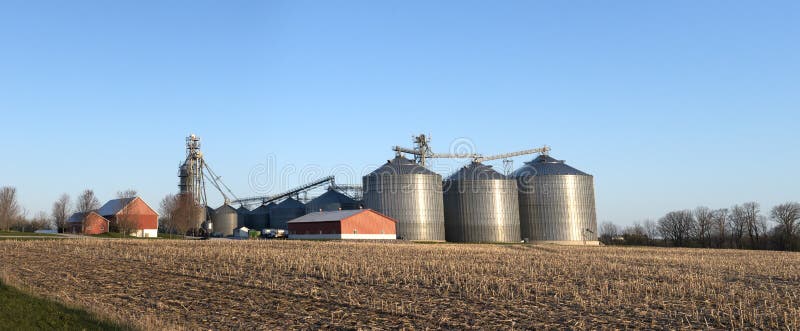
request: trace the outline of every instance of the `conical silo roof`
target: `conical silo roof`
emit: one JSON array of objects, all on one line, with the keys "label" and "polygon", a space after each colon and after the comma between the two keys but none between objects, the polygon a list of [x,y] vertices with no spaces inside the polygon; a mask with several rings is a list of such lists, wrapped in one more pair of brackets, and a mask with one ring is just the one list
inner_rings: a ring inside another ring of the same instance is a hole
[{"label": "conical silo roof", "polygon": [[484,180],[503,179],[507,179],[507,177],[494,170],[491,166],[476,162],[471,162],[470,164],[463,167],[445,179],[449,181],[460,180]]},{"label": "conical silo roof", "polygon": [[228,204],[223,204],[223,205],[219,207],[215,210],[215,214],[218,214],[222,212],[228,212],[237,213],[237,210]]},{"label": "conical silo roof", "polygon": [[389,175],[414,174],[419,174],[436,175],[436,174],[415,162],[401,156],[397,156],[380,167],[368,175],[366,176]]},{"label": "conical silo roof", "polygon": [[253,214],[265,214],[269,212],[269,209],[271,209],[270,205],[274,207],[274,203],[269,204],[271,205],[263,204],[257,208],[256,208],[250,212]]},{"label": "conical silo roof", "polygon": [[590,176],[590,175],[568,165],[562,160],[558,160],[553,158],[548,155],[541,155],[526,164],[511,174],[514,177],[522,177],[540,175],[571,175]]},{"label": "conical silo roof", "polygon": [[287,208],[300,208],[305,209],[305,205],[301,202],[295,199],[290,197],[275,206],[274,208],[278,208],[282,209]]},{"label": "conical silo roof", "polygon": [[355,203],[355,200],[351,198],[344,194],[330,188],[328,191],[312,200],[310,202],[327,203],[336,203],[334,202],[343,203]]},{"label": "conical silo roof", "polygon": [[321,209],[328,211],[333,211],[339,209],[354,209],[358,207],[358,202],[346,195],[330,188],[328,191],[310,201],[306,204],[307,208],[310,212],[315,212]]}]

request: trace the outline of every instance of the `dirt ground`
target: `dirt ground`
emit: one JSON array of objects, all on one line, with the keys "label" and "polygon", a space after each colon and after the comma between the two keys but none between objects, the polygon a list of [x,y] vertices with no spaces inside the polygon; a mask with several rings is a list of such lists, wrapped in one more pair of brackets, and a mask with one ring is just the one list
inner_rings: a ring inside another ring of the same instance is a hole
[{"label": "dirt ground", "polygon": [[0,276],[8,283],[57,300],[128,321],[142,321],[141,328],[232,329],[336,328],[353,329],[525,329],[534,328],[607,329],[748,328],[797,330],[800,324],[800,253],[689,249],[507,245],[423,244],[405,243],[266,241],[195,241],[79,240],[67,239],[55,241],[0,241]]}]

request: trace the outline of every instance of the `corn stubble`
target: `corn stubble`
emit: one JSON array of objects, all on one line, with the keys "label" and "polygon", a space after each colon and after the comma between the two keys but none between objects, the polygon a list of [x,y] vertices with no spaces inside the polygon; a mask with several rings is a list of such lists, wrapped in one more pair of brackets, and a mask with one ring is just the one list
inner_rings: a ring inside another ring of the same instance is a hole
[{"label": "corn stubble", "polygon": [[[268,241],[233,242],[101,240],[66,240],[62,241],[0,241],[0,274],[6,282],[30,289],[36,293],[135,323],[139,320],[162,321],[167,325],[196,329],[364,328],[375,329],[401,328],[498,329],[553,328],[723,329],[744,328],[800,330],[800,253],[717,250],[599,247],[566,247],[515,245],[430,245],[403,243]],[[142,328],[153,328],[150,322]]]}]

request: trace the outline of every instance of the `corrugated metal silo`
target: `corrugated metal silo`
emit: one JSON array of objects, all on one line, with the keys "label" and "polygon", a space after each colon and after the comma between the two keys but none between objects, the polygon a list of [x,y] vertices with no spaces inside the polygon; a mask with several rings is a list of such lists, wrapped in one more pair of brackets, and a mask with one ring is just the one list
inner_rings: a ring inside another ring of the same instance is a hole
[{"label": "corrugated metal silo", "polygon": [[212,221],[212,232],[216,235],[228,236],[232,236],[235,228],[237,227],[237,210],[228,204],[224,204],[215,210]]},{"label": "corrugated metal silo", "polygon": [[241,227],[244,226],[250,228],[251,228],[251,211],[249,210],[244,206],[240,206],[240,207],[236,209],[237,213],[237,227]]},{"label": "corrugated metal silo", "polygon": [[396,220],[398,238],[423,241],[445,241],[445,233],[442,188],[442,177],[435,173],[408,159],[398,156],[377,169],[373,172],[363,177],[364,205]]},{"label": "corrugated metal silo", "polygon": [[287,230],[288,228],[287,222],[295,218],[305,215],[305,205],[301,202],[292,198],[288,198],[269,210],[270,224],[270,228]]},{"label": "corrugated metal silo", "polygon": [[358,202],[346,195],[332,189],[329,189],[328,191],[306,203],[306,211],[309,213],[313,212],[326,211],[349,210],[358,209],[360,205]]},{"label": "corrugated metal silo", "polygon": [[556,242],[564,244],[597,244],[597,228],[593,176],[589,175],[547,155],[541,155],[514,172],[512,176],[516,178],[519,191],[521,230],[522,237],[537,242]]},{"label": "corrugated metal silo", "polygon": [[269,227],[269,209],[275,205],[271,203],[268,205],[262,205],[250,212],[250,218],[248,227],[255,230],[261,230]]},{"label": "corrugated metal silo", "polygon": [[210,222],[212,220],[214,212],[214,210],[213,208],[209,206],[205,206],[205,212],[202,216],[203,220],[206,221]]},{"label": "corrugated metal silo", "polygon": [[474,161],[447,178],[444,182],[444,198],[445,232],[447,241],[456,242],[517,242],[521,240],[518,196],[516,179],[502,175],[490,167]]}]

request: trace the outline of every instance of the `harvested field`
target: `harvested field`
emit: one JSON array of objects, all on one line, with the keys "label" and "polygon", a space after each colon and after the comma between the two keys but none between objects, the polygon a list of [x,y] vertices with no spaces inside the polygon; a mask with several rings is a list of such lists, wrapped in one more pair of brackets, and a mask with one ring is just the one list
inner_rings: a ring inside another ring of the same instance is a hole
[{"label": "harvested field", "polygon": [[59,241],[0,241],[0,274],[6,282],[58,300],[131,321],[158,320],[166,325],[198,329],[363,328],[411,328],[488,329],[561,328],[589,329],[608,328],[669,329],[746,328],[800,330],[800,253],[715,250],[601,247],[555,247],[551,246],[267,241],[250,242],[99,240],[63,240]]}]

